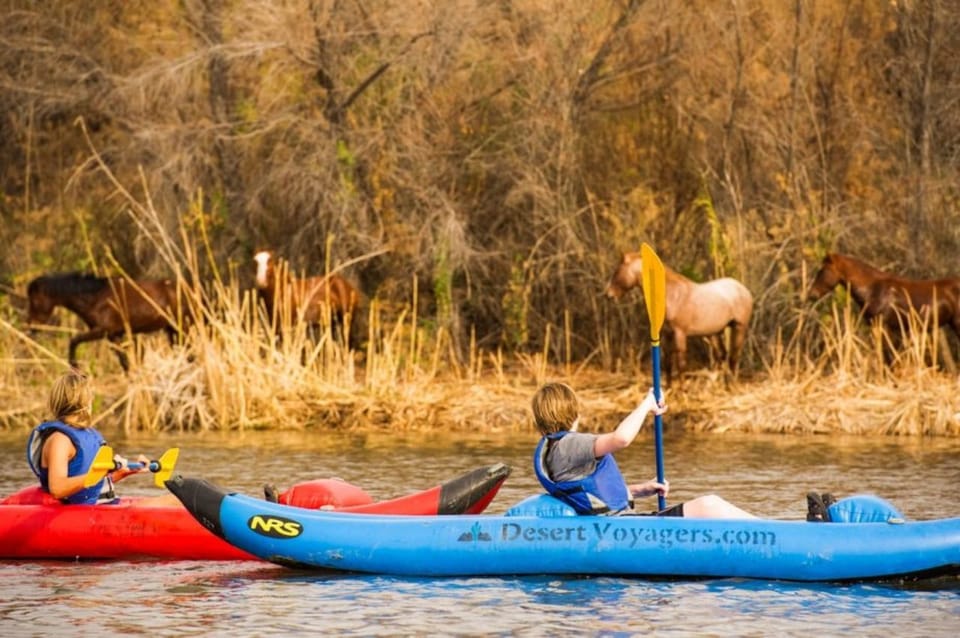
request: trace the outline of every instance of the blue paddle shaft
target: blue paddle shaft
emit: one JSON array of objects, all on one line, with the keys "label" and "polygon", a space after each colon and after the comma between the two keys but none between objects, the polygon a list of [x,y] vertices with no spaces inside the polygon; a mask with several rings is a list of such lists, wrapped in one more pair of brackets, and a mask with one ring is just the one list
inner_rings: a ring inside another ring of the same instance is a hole
[{"label": "blue paddle shaft", "polygon": [[[157,461],[152,461],[148,464],[137,462],[127,462],[127,468],[133,470],[137,470],[142,469],[145,467],[150,471],[155,473],[161,469],[161,464]],[[116,469],[119,469],[119,463]]]},{"label": "blue paddle shaft", "polygon": [[[656,460],[657,481],[661,483],[665,482],[664,460],[662,426],[662,415],[657,414],[655,417],[655,438]],[[653,390],[655,398],[659,404],[662,399],[661,383],[660,374],[660,356],[661,352],[659,344],[653,344],[651,353],[652,363]],[[666,508],[666,501],[664,493],[658,493],[658,510],[662,510]]]}]

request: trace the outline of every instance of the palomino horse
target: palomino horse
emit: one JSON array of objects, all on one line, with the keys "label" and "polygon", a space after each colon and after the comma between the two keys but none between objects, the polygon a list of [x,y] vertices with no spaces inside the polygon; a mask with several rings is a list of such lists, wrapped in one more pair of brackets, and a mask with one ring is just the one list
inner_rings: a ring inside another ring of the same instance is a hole
[{"label": "palomino horse", "polygon": [[[739,358],[746,336],[753,306],[753,298],[749,290],[740,282],[732,278],[722,278],[699,284],[665,266],[666,284],[665,315],[666,332],[672,336],[673,350],[671,357],[675,359],[677,372],[680,376],[686,368],[687,337],[701,336],[710,338],[723,356],[726,349],[723,343],[723,333],[727,326],[731,328],[730,346],[726,356],[731,371],[736,375],[739,368]],[[606,289],[606,296],[617,299],[632,288],[642,286],[642,261],[639,253],[628,252],[624,254]]]},{"label": "palomino horse", "polygon": [[[254,258],[257,266],[255,280],[258,296],[264,303],[268,316],[273,320],[286,319],[280,323],[289,326],[295,321],[301,321],[311,326],[321,325],[326,321],[343,331],[349,316],[352,326],[357,327],[360,313],[356,312],[362,302],[362,296],[346,279],[336,274],[299,279],[290,276],[285,263],[276,269],[271,251],[259,251]],[[361,337],[358,330],[350,330],[350,346],[360,343]],[[290,313],[288,317],[278,317],[281,311]]]},{"label": "palomino horse", "polygon": [[949,325],[960,338],[960,278],[950,278],[934,280],[917,280],[909,279],[877,269],[862,261],[846,255],[831,253],[825,257],[808,293],[808,299],[819,299],[839,285],[849,286],[851,296],[860,306],[866,321],[880,321],[888,328],[899,330],[909,325],[908,316],[912,310],[924,318],[934,315],[938,326]]},{"label": "palomino horse", "polygon": [[[40,276],[29,283],[27,291],[28,301],[28,324],[47,324],[56,306],[62,306],[79,316],[89,329],[70,338],[68,353],[69,364],[77,368],[76,352],[79,344],[104,338],[117,345],[128,331],[132,334],[145,333],[165,330],[172,345],[179,331],[176,283],[170,280],[130,280],[122,277],[106,278],[93,275],[72,272]],[[129,370],[129,360],[121,348],[116,352],[124,371]]]}]

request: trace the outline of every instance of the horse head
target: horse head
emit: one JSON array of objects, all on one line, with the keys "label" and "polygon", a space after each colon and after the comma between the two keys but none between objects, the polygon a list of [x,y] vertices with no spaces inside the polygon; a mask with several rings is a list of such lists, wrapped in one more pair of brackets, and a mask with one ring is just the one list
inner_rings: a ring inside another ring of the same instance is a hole
[{"label": "horse head", "polygon": [[833,290],[843,279],[842,274],[837,266],[835,254],[827,254],[823,260],[821,266],[810,287],[807,294],[808,301],[814,301],[821,298]]},{"label": "horse head", "polygon": [[28,305],[28,310],[27,323],[31,325],[48,323],[54,309],[57,304],[55,299],[48,293],[46,284],[48,279],[44,276],[36,278],[30,282],[27,289]]},{"label": "horse head", "polygon": [[274,278],[274,269],[273,256],[270,251],[264,250],[256,253],[254,259],[256,265],[255,284],[257,289],[261,290],[265,290],[273,287],[275,283]]},{"label": "horse head", "polygon": [[641,285],[642,260],[639,253],[633,253],[629,252],[623,254],[622,260],[612,275],[609,281],[605,292],[607,297],[614,299],[618,299],[629,290],[633,288]]}]

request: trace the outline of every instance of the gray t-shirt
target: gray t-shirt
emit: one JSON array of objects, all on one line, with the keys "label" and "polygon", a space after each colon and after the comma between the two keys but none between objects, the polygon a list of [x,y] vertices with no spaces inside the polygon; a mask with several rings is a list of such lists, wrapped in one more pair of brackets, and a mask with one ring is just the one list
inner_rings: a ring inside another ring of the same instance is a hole
[{"label": "gray t-shirt", "polygon": [[594,471],[597,463],[594,453],[594,446],[597,435],[588,433],[571,432],[560,439],[552,443],[546,457],[544,465],[550,477],[556,482],[562,482],[580,479]]}]

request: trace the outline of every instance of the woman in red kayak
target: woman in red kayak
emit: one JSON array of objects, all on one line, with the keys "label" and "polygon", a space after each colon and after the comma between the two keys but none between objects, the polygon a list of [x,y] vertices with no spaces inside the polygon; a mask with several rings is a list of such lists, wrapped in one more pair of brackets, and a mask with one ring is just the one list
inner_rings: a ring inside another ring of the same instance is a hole
[{"label": "woman in red kayak", "polygon": [[[30,467],[37,476],[43,489],[54,497],[68,504],[90,504],[115,502],[114,482],[144,470],[129,468],[126,459],[115,456],[120,467],[90,487],[83,486],[85,479],[101,446],[105,444],[103,436],[91,425],[92,417],[93,393],[88,376],[74,370],[59,377],[51,388],[48,405],[53,419],[37,425],[28,439],[27,454]],[[180,501],[170,493],[162,496],[138,499],[138,505],[181,507]],[[149,466],[149,460],[141,454],[138,458],[142,468]]]},{"label": "woman in red kayak", "polygon": [[[531,402],[536,426],[542,437],[535,454],[535,472],[542,485],[549,493],[570,505],[580,514],[632,514],[633,498],[654,496],[659,493],[668,494],[669,486],[653,480],[634,485],[627,484],[613,457],[613,453],[628,447],[638,434],[648,413],[662,414],[666,409],[665,404],[658,404],[651,391],[636,409],[624,418],[613,432],[598,434],[576,432],[580,419],[579,402],[573,390],[563,383],[549,383],[538,389]],[[651,514],[659,516],[673,516],[699,518],[743,519],[756,517],[716,495],[705,495]]]}]

